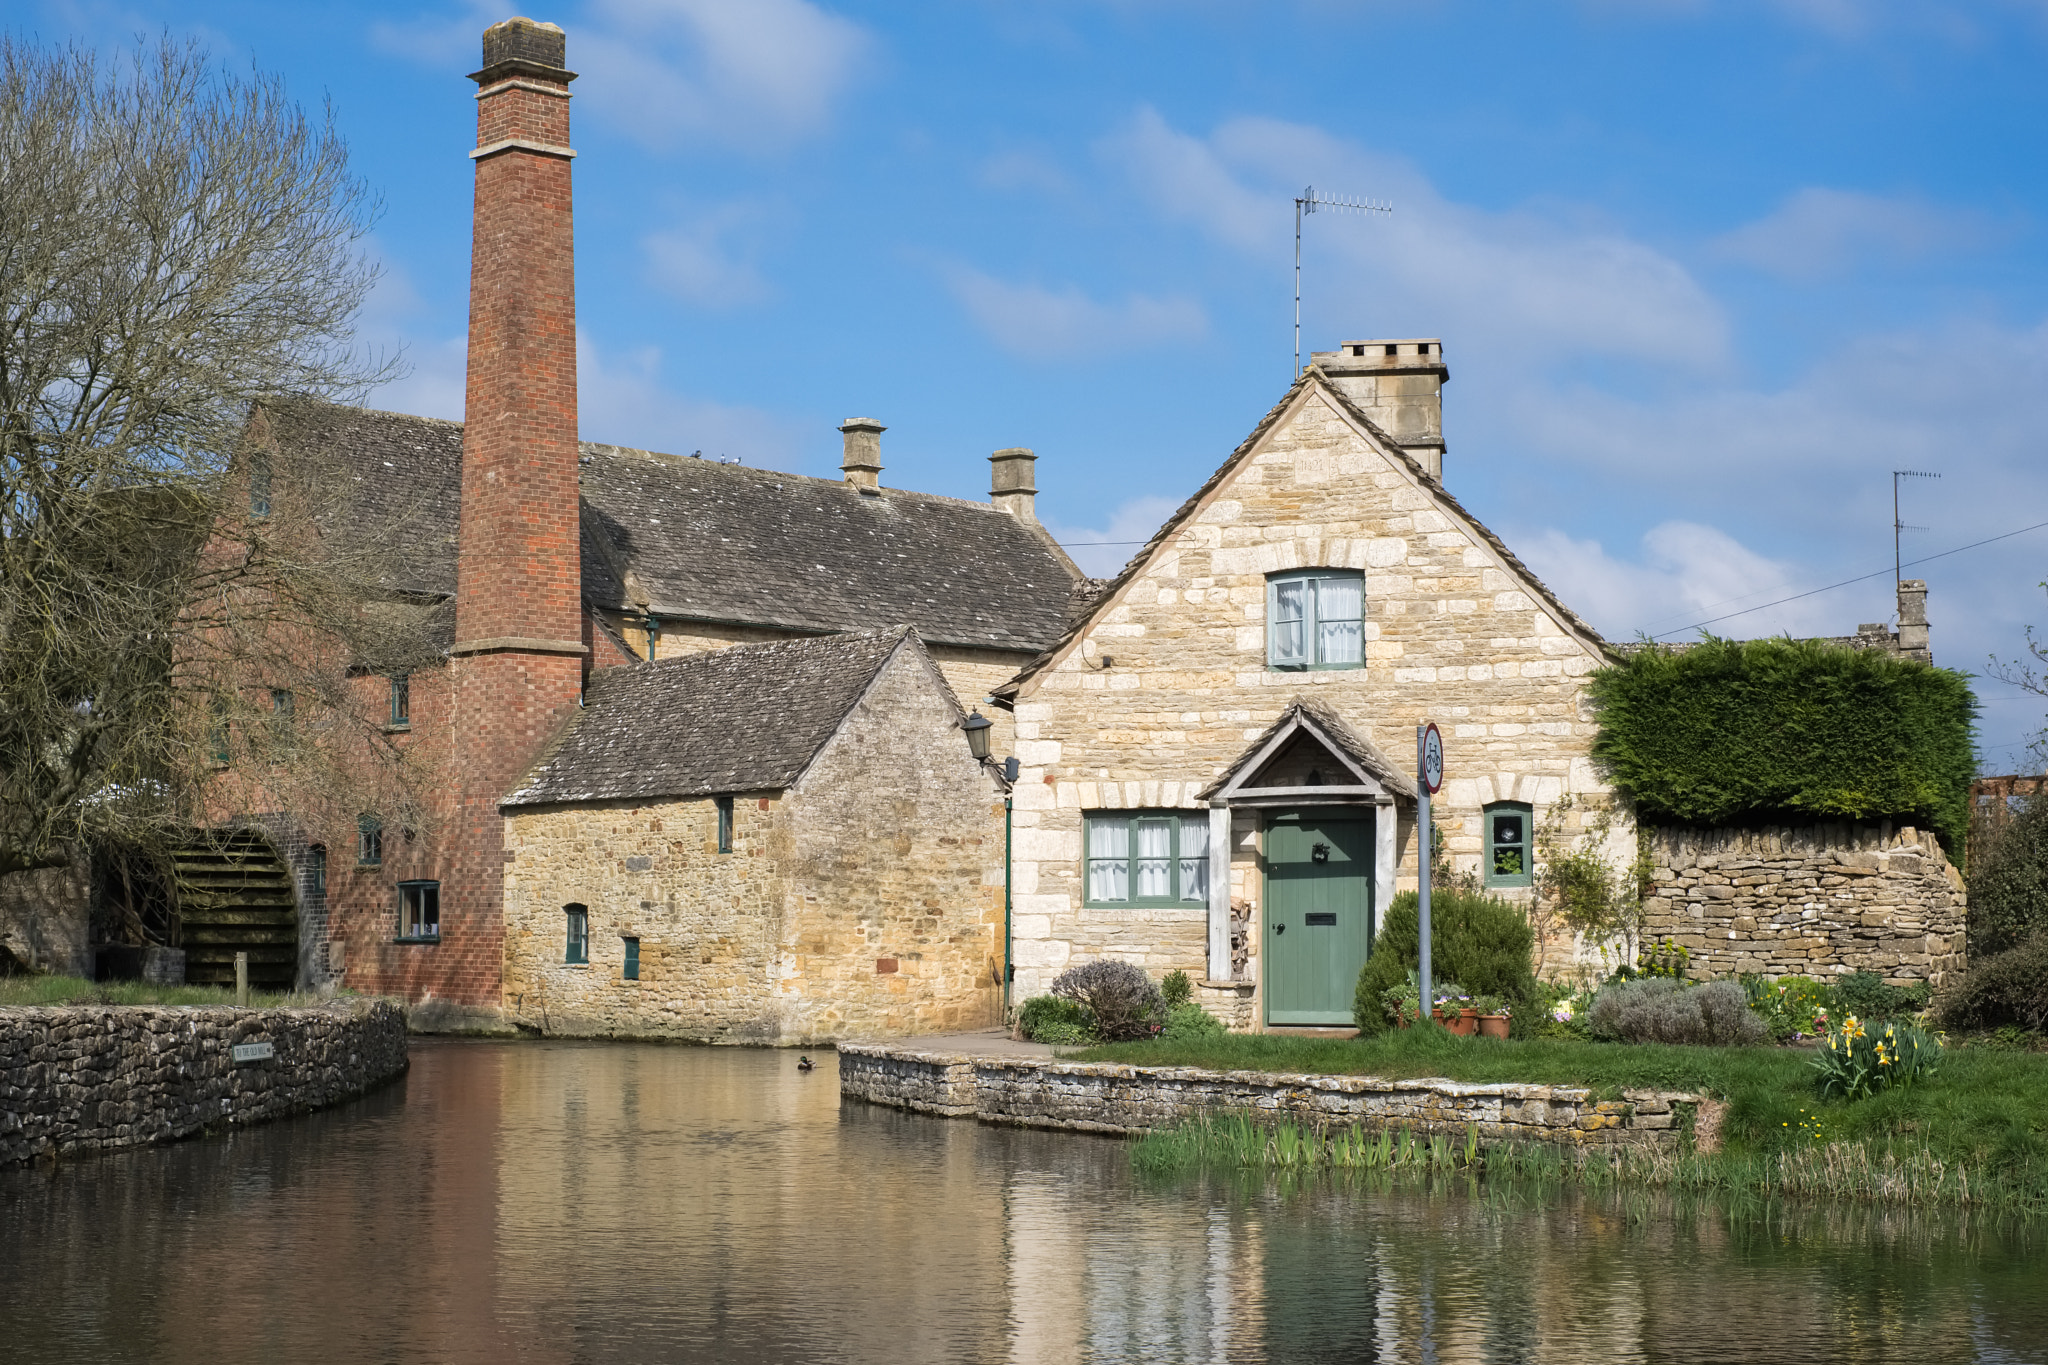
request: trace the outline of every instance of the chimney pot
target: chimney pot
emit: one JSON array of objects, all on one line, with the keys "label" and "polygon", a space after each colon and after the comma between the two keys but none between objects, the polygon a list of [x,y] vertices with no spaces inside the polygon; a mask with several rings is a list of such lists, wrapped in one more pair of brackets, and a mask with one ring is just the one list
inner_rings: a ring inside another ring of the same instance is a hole
[{"label": "chimney pot", "polygon": [[999,449],[989,457],[991,464],[991,502],[1023,523],[1035,522],[1035,454],[1030,448]]},{"label": "chimney pot", "polygon": [[563,29],[551,23],[539,22],[523,17],[517,17],[492,25],[483,34],[483,61],[486,72],[507,63],[519,63],[560,72],[566,67],[566,37]]},{"label": "chimney pot", "polygon": [[887,428],[877,420],[870,418],[849,418],[838,428],[843,435],[842,473],[847,484],[864,491],[878,491],[882,466],[879,453],[879,436]]}]

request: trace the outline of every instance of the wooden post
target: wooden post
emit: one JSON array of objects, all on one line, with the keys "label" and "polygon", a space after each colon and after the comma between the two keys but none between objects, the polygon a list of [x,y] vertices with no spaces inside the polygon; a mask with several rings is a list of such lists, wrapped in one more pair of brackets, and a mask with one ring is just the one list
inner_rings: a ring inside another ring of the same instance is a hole
[{"label": "wooden post", "polygon": [[236,952],[234,960],[236,1001],[237,1007],[247,1007],[249,1003],[249,964],[247,951]]}]

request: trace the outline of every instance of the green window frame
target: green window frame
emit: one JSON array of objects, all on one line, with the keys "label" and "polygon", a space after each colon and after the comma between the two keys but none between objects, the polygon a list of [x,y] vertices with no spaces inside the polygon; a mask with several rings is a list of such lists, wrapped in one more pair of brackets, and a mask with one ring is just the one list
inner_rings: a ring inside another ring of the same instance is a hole
[{"label": "green window frame", "polygon": [[1125,811],[1088,811],[1084,819],[1084,904],[1098,907],[1207,905],[1208,896],[1209,817],[1206,811],[1188,812],[1166,809]]},{"label": "green window frame", "polygon": [[398,942],[440,942],[439,896],[440,886],[439,881],[403,881],[397,885],[400,912]]},{"label": "green window frame", "polygon": [[358,866],[382,866],[382,842],[383,826],[379,817],[365,813],[358,818]]},{"label": "green window frame", "polygon": [[409,674],[397,673],[390,676],[390,724],[394,726],[410,726],[410,699]]},{"label": "green window frame", "polygon": [[267,455],[257,454],[251,458],[248,469],[248,499],[249,513],[252,518],[259,519],[267,517],[272,509],[273,475],[271,461]]},{"label": "green window frame", "polygon": [[734,798],[730,796],[721,796],[714,798],[717,820],[717,853],[728,854],[733,851],[734,817]]},{"label": "green window frame", "polygon": [[1362,573],[1356,570],[1312,569],[1268,576],[1267,612],[1268,667],[1288,671],[1363,669],[1364,665],[1364,593]]},{"label": "green window frame", "polygon": [[327,891],[327,851],[325,845],[315,844],[308,847],[305,865],[306,892],[309,896],[324,897]]},{"label": "green window frame", "polygon": [[587,906],[576,903],[565,905],[565,964],[587,965],[589,960],[589,918]]},{"label": "green window frame", "polygon": [[1483,808],[1485,847],[1484,884],[1493,887],[1526,887],[1533,885],[1533,812],[1530,804],[1517,802],[1498,802]]},{"label": "green window frame", "polygon": [[624,954],[621,979],[637,981],[640,977],[640,939],[636,936],[623,936]]}]

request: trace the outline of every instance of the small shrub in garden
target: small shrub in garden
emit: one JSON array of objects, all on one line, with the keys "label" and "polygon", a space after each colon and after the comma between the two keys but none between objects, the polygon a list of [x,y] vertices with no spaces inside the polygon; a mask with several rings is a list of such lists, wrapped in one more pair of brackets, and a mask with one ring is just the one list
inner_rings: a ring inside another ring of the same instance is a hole
[{"label": "small shrub in garden", "polygon": [[2013,949],[1973,961],[1960,982],[1946,988],[1934,1011],[1942,1026],[1952,1030],[1992,1030],[2017,1026],[2037,1033],[2048,1032],[2048,931],[2039,931]]},{"label": "small shrub in garden", "polygon": [[1050,994],[1026,1000],[1019,1014],[1019,1029],[1025,1038],[1035,1042],[1063,1046],[1084,1046],[1100,1041],[1095,1031],[1093,1017],[1087,1007],[1074,1001]]},{"label": "small shrub in garden", "polygon": [[1169,1014],[1175,1009],[1191,1002],[1193,993],[1193,982],[1184,970],[1177,969],[1165,975],[1160,984],[1162,1002]]},{"label": "small shrub in garden", "polygon": [[1763,1020],[1750,1009],[1744,991],[1737,983],[1722,981],[1693,986],[1668,978],[1644,978],[1603,987],[1588,1013],[1587,1026],[1592,1037],[1616,1041],[1706,1045],[1752,1045],[1764,1043],[1769,1036]]},{"label": "small shrub in garden", "polygon": [[1830,987],[1812,978],[1791,976],[1771,980],[1758,975],[1746,974],[1739,979],[1751,1009],[1761,1018],[1773,1041],[1781,1043],[1819,1036],[1827,1031],[1831,1018],[1844,1012],[1834,1008],[1834,996]]},{"label": "small shrub in garden", "polygon": [[1831,1030],[1815,1061],[1818,1090],[1822,1096],[1855,1100],[1886,1089],[1901,1088],[1934,1074],[1940,1065],[1941,1045],[1936,1038],[1916,1025],[1898,1020],[1884,1025],[1881,1032],[1875,1022],[1867,1027],[1854,1016],[1846,1016]]},{"label": "small shrub in garden", "polygon": [[1054,979],[1052,994],[1085,1005],[1093,1017],[1095,1030],[1105,1041],[1116,1042],[1151,1037],[1163,1021],[1166,1013],[1160,990],[1139,966],[1119,960],[1099,960],[1071,968]]},{"label": "small shrub in garden", "polygon": [[1853,1015],[1864,1021],[1916,1015],[1928,1008],[1930,991],[1925,983],[1903,988],[1889,985],[1875,972],[1863,971],[1845,975],[1835,979],[1830,988],[1834,1017]]},{"label": "small shrub in garden", "polygon": [[1184,1002],[1170,1008],[1161,1036],[1166,1040],[1177,1041],[1225,1035],[1228,1031],[1224,1024],[1199,1005],[1189,1002]]},{"label": "small shrub in garden", "polygon": [[[1439,981],[1460,981],[1466,990],[1495,992],[1522,1004],[1536,1000],[1537,988],[1532,966],[1533,933],[1522,910],[1495,897],[1446,891],[1432,894],[1432,971]],[[1391,901],[1355,991],[1354,1020],[1363,1035],[1382,1033],[1393,1021],[1385,1000],[1389,988],[1400,986],[1419,965],[1419,917],[1416,893],[1403,891]]]}]

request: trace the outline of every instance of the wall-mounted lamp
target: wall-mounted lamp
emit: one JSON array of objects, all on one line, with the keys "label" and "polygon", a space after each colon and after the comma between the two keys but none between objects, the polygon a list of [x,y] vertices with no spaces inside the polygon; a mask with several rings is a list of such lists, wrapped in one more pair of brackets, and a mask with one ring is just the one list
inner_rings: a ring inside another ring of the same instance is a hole
[{"label": "wall-mounted lamp", "polygon": [[972,757],[979,763],[988,760],[993,722],[980,715],[977,709],[962,725]]},{"label": "wall-mounted lamp", "polygon": [[643,624],[647,642],[647,657],[650,662],[655,660],[657,643],[660,636],[660,624],[650,609],[645,615]]}]

